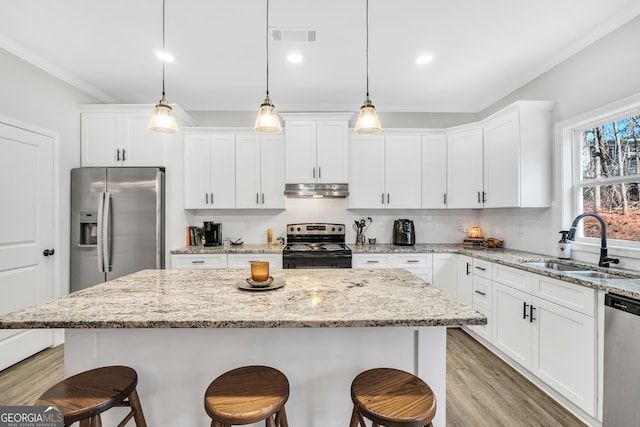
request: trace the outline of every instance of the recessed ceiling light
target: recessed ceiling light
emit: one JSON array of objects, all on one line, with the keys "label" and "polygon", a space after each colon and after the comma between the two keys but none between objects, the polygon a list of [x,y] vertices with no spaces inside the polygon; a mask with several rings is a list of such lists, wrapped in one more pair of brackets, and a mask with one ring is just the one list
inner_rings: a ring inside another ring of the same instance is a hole
[{"label": "recessed ceiling light", "polygon": [[292,63],[298,63],[302,62],[303,58],[302,55],[301,55],[297,53],[292,53],[287,56],[287,60]]},{"label": "recessed ceiling light", "polygon": [[156,55],[159,59],[164,61],[166,62],[170,62],[174,61],[174,56],[167,52],[158,51]]},{"label": "recessed ceiling light", "polygon": [[417,56],[416,63],[421,65],[426,64],[432,61],[433,60],[433,56],[431,55],[422,55],[418,57]]}]

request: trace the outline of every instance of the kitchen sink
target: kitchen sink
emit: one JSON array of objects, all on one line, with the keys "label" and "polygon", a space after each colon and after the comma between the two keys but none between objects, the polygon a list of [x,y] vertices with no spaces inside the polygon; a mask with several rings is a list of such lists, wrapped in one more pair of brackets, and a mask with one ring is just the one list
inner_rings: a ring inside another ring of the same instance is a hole
[{"label": "kitchen sink", "polygon": [[625,279],[625,277],[619,275],[596,271],[570,271],[566,273],[572,276],[589,278],[604,279]]},{"label": "kitchen sink", "polygon": [[571,265],[552,262],[523,262],[522,265],[538,268],[550,269],[559,271],[564,272],[583,272],[588,273],[592,271],[584,268],[578,267]]}]

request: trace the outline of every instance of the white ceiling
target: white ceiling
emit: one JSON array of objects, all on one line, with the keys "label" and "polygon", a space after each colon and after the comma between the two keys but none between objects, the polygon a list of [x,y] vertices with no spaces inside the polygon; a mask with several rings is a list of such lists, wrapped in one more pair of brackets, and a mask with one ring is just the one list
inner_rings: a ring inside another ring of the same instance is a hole
[{"label": "white ceiling", "polygon": [[[640,0],[370,0],[370,96],[379,111],[434,112],[478,112],[639,14]],[[109,103],[157,103],[161,94],[161,61],[154,55],[162,47],[162,0],[24,0],[0,2],[0,46],[22,57]],[[166,65],[166,88],[168,101],[188,110],[257,110],[265,94],[265,46],[266,0],[166,0],[166,50],[175,56],[175,61]],[[270,95],[279,111],[357,111],[365,97],[365,0],[270,0],[270,27],[318,30],[316,43],[270,42]],[[414,60],[421,53],[431,53],[435,59],[428,65],[418,66]],[[292,50],[304,55],[303,63],[289,64],[285,56]]]}]

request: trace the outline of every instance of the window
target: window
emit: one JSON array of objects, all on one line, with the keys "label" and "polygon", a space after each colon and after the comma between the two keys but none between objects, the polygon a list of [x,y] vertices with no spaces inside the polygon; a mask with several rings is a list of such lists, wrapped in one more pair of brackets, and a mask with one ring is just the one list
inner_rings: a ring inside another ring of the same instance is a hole
[{"label": "window", "polygon": [[[578,129],[574,132],[576,168],[574,179],[574,193],[577,209],[576,215],[586,212],[597,212],[607,224],[607,235],[608,239],[640,243],[640,197],[639,193],[640,173],[640,110],[632,114],[627,114],[622,117],[597,123]],[[594,218],[586,217],[583,221],[582,237],[600,237],[600,226]]]}]

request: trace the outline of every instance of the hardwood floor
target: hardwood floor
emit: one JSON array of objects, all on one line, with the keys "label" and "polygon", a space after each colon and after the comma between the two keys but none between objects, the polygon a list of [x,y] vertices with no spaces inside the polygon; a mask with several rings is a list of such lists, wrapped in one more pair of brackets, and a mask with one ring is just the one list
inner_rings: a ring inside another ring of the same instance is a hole
[{"label": "hardwood floor", "polygon": [[[463,427],[502,426],[509,427],[542,426],[547,427],[556,426],[567,427],[585,425],[510,367],[461,330],[452,328],[448,330],[447,351],[447,427]],[[0,373],[0,405],[31,405],[42,392],[63,378],[63,345],[44,351]]]},{"label": "hardwood floor", "polygon": [[449,328],[447,342],[447,427],[515,426],[522,427],[530,426],[563,427],[584,426],[584,424],[520,374],[460,329]]}]

